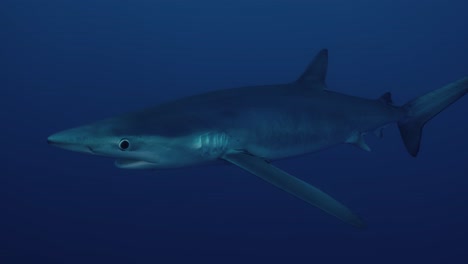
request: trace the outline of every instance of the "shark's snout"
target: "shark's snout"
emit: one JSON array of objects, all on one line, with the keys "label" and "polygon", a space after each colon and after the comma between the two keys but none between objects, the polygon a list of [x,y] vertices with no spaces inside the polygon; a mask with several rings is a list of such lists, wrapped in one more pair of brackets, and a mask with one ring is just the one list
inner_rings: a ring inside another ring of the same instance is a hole
[{"label": "shark's snout", "polygon": [[57,146],[63,145],[68,143],[62,139],[61,141],[60,133],[50,135],[47,139],[47,143],[50,145]]},{"label": "shark's snout", "polygon": [[94,153],[93,149],[89,146],[84,139],[77,134],[75,129],[70,129],[72,130],[67,130],[63,131],[50,135],[47,139],[47,143],[50,145],[68,150],[80,152],[90,153]]},{"label": "shark's snout", "polygon": [[65,130],[67,131],[63,131],[50,135],[47,139],[47,143],[54,146],[61,146],[65,145],[76,144],[76,138],[73,134],[71,130]]}]

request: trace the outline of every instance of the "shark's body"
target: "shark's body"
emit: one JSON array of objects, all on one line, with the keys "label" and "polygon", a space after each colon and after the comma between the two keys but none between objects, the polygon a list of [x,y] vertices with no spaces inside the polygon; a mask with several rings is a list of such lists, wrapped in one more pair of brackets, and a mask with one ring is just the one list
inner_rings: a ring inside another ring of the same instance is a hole
[{"label": "shark's body", "polygon": [[393,105],[389,92],[377,99],[363,99],[326,90],[325,79],[327,69],[328,51],[322,50],[298,80],[287,84],[237,88],[218,91],[188,97],[151,108],[98,122],[93,124],[60,132],[49,137],[49,143],[68,149],[116,158],[116,166],[124,168],[166,168],[181,167],[225,160],[250,172],[337,217],[356,226],[363,226],[362,221],[347,208],[323,192],[271,165],[269,161],[317,151],[342,143],[353,144],[365,150],[369,150],[363,139],[364,134],[375,131],[390,123],[398,122],[403,139],[408,150],[414,156],[418,153],[421,131],[424,123],[468,92],[468,78],[463,79],[409,102],[401,107]]},{"label": "shark's body", "polygon": [[[197,157],[181,157],[154,167],[176,167],[216,160],[227,150],[232,149],[243,150],[253,155],[270,160],[279,159],[316,151],[345,142],[355,143],[361,134],[378,129],[384,125],[401,119],[404,112],[380,99],[371,100],[354,97],[323,90],[314,90],[292,84],[272,86],[246,87],[215,92],[190,97],[118,118],[118,122],[123,123],[126,133],[133,135],[144,133],[166,137],[183,138],[185,142],[184,146]],[[154,160],[155,164],[162,163]],[[115,120],[109,120],[114,124]]]}]

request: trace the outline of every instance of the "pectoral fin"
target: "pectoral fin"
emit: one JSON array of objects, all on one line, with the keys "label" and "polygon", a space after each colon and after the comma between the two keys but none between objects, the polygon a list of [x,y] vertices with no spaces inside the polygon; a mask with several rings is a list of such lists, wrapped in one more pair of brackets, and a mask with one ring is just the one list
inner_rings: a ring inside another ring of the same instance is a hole
[{"label": "pectoral fin", "polygon": [[348,208],[317,188],[291,175],[268,163],[261,158],[241,152],[223,155],[223,159],[249,172],[303,200],[340,219],[345,222],[360,228],[364,227],[365,225],[359,217],[353,213]]}]

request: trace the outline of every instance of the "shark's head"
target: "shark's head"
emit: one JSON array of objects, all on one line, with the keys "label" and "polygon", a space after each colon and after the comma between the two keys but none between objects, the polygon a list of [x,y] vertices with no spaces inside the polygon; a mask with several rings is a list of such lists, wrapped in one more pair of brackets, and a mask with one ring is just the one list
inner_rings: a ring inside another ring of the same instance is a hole
[{"label": "shark's head", "polygon": [[[154,128],[153,122],[146,122],[140,118],[132,117],[116,118],[101,121],[96,123],[62,131],[49,136],[47,140],[49,144],[55,146],[68,150],[84,153],[104,156],[116,159],[115,163],[117,167],[124,168],[147,169],[145,168],[169,168],[185,166],[203,162],[207,157],[200,154],[200,138],[199,134],[181,133],[156,133],[157,129]],[[143,122],[134,122],[139,119]],[[169,124],[164,124],[166,128]]]}]

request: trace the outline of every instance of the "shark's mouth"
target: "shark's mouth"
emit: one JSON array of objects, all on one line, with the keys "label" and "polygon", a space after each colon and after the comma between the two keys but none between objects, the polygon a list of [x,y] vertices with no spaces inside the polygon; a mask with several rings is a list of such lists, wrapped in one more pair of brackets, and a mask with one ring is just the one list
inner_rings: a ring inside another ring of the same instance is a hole
[{"label": "shark's mouth", "polygon": [[140,160],[124,159],[118,159],[114,163],[116,167],[126,169],[149,169],[158,168],[158,164]]}]

